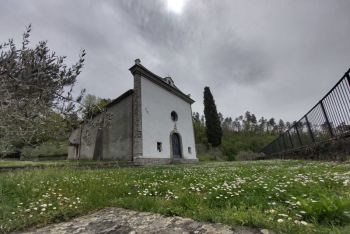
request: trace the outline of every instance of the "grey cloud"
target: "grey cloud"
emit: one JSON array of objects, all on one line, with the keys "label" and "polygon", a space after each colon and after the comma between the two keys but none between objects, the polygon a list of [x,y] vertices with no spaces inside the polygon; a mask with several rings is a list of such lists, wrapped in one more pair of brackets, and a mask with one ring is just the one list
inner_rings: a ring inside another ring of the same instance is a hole
[{"label": "grey cloud", "polygon": [[293,0],[285,1],[271,0],[267,1],[225,0],[220,1],[208,0],[187,0],[182,14],[175,14],[166,10],[166,0],[144,0],[98,1],[86,0],[70,1],[66,0],[58,1],[31,0],[25,1],[3,1],[0,10],[0,42],[14,36],[18,42],[26,24],[33,23],[32,41],[48,40],[50,45],[59,55],[68,55],[68,62],[74,62],[80,50],[85,48],[87,52],[86,66],[79,80],[79,88],[87,88],[88,92],[104,97],[114,98],[132,86],[132,79],[128,69],[137,57],[141,58],[143,64],[161,76],[173,76],[177,86],[197,100],[193,107],[194,111],[203,112],[202,100],[203,87],[207,85],[211,87],[219,110],[225,115],[235,117],[248,110],[267,117],[283,118],[290,121],[297,119],[309,109],[336,82],[349,66],[350,56],[350,29],[349,1],[313,1]]}]

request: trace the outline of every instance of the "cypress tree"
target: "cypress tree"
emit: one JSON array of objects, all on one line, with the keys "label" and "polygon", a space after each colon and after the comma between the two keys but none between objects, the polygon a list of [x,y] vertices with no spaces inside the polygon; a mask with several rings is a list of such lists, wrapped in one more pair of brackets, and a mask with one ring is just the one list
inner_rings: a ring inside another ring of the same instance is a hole
[{"label": "cypress tree", "polygon": [[204,113],[206,121],[206,133],[208,141],[213,147],[218,147],[221,143],[222,133],[222,129],[214,99],[209,88],[210,87],[205,87],[204,90]]}]

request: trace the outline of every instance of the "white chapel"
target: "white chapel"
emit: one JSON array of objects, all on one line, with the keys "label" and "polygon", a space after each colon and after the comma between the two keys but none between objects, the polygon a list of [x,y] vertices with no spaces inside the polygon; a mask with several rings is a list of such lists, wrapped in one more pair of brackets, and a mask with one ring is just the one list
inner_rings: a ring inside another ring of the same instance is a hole
[{"label": "white chapel", "polygon": [[136,59],[134,65],[129,69],[134,78],[134,88],[126,92],[108,104],[104,110],[97,114],[89,121],[85,121],[76,129],[72,133],[69,139],[68,159],[118,160],[132,162],[136,165],[157,164],[167,164],[175,162],[184,163],[198,162],[196,154],[191,105],[194,101],[187,95],[180,91],[176,86],[173,79],[169,77],[163,78],[155,74],[143,66],[140,60]]}]

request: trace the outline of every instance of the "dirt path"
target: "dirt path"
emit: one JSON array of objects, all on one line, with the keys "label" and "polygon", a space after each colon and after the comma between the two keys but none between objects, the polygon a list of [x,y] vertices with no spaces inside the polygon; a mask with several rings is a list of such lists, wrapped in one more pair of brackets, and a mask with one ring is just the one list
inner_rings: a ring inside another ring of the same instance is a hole
[{"label": "dirt path", "polygon": [[267,234],[271,234],[271,231],[245,228],[241,227],[232,227],[227,225],[198,222],[191,219],[178,217],[167,217],[157,214],[145,212],[140,212],[118,208],[107,208],[92,214],[77,218],[71,221],[57,224],[50,225],[46,227],[21,233],[31,233],[42,234],[46,233],[59,234],[64,233],[68,234],[89,233],[98,233],[102,234],[113,233],[127,233],[131,234],[142,233],[170,233],[174,234],[183,233],[228,233],[251,234],[256,234],[260,233]]}]

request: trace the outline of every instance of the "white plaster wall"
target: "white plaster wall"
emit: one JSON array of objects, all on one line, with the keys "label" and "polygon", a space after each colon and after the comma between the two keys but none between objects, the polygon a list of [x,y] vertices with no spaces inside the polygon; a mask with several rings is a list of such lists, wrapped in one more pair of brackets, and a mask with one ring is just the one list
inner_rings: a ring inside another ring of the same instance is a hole
[{"label": "white plaster wall", "polygon": [[[177,132],[181,135],[182,141],[182,153],[184,159],[196,159],[196,155],[192,117],[191,105],[175,95],[150,81],[142,77],[141,82],[142,114],[142,127],[143,149],[143,158],[170,158],[171,156],[170,135],[174,128],[175,123],[171,120],[171,112],[175,110],[178,115],[178,120],[176,123]],[[157,142],[162,142],[162,152],[158,152],[157,147]],[[188,147],[191,147],[192,154],[188,154]]]}]

